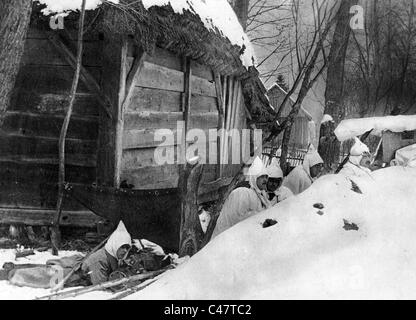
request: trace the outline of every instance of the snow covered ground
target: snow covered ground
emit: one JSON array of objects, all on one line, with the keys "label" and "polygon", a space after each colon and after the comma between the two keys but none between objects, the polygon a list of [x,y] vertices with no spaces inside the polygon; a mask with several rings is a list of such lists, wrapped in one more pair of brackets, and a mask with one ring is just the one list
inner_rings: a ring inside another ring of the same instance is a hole
[{"label": "snow covered ground", "polygon": [[[130,299],[369,299],[416,299],[416,231],[416,168],[392,167],[374,172],[372,178],[351,178],[356,186],[347,178],[341,175],[330,175],[322,177],[309,189],[299,195],[279,204],[275,207],[242,222],[218,236],[196,255],[175,269],[167,272],[162,278],[147,288],[127,298]],[[0,299],[31,299],[48,294],[49,290],[14,287],[1,280],[0,285]],[[53,256],[48,252],[18,259],[17,263],[44,263]],[[107,292],[93,292],[76,299],[107,299],[113,296]],[[0,264],[14,260],[14,250],[0,250]],[[262,224],[268,218],[278,220],[278,224],[263,229]],[[61,252],[61,256],[71,255],[77,252]],[[323,205],[322,210],[313,206],[318,203]]]},{"label": "snow covered ground", "polygon": [[[0,300],[31,299],[45,295],[49,294],[51,292],[47,289],[41,289],[25,287],[18,287],[11,284],[7,281],[0,281]],[[52,255],[50,251],[44,252],[35,252],[35,255],[33,255],[21,258],[15,259],[15,249],[0,249],[0,267],[2,267],[5,262],[12,262],[15,264],[45,264],[47,260],[52,259],[56,259],[57,257]],[[59,257],[70,256],[80,252],[74,251],[60,251]]]},{"label": "snow covered ground", "polygon": [[[360,190],[353,188],[350,180],[340,175],[331,175],[320,178],[312,187],[301,194],[285,201],[273,208],[244,221],[218,236],[190,260],[144,290],[133,295],[128,299],[346,299],[416,299],[416,187],[416,168],[392,167],[374,172],[373,178],[352,178]],[[278,223],[268,228],[262,228],[262,222],[267,218],[276,219]],[[312,205],[320,202],[325,207],[320,211]],[[347,230],[349,225],[359,230]]]}]

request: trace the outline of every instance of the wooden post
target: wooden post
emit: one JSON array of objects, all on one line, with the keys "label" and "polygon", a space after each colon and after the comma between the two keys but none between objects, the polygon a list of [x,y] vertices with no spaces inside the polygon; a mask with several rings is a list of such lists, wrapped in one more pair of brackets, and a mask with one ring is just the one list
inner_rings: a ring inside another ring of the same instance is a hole
[{"label": "wooden post", "polygon": [[181,216],[180,235],[179,256],[182,257],[187,255],[191,256],[197,252],[201,247],[204,235],[199,219],[197,198],[199,185],[201,180],[203,169],[202,165],[198,164],[199,159],[193,162],[188,162],[184,165],[182,167],[180,174],[178,185],[181,201]]},{"label": "wooden post", "polygon": [[[217,129],[220,130],[224,128],[224,101],[225,97],[223,95],[223,91],[221,81],[221,77],[219,73],[215,73],[214,75],[216,91],[217,99],[218,121]],[[221,164],[221,160],[222,140],[222,136],[217,136],[217,161],[220,163],[217,163],[216,170],[216,179],[220,178],[220,177],[221,169],[220,171]]]},{"label": "wooden post", "polygon": [[122,106],[126,95],[126,49],[126,39],[113,39],[110,35],[104,34],[102,57],[103,66],[102,71],[101,91],[105,92],[111,106],[110,116],[100,108],[99,119],[99,132],[97,162],[97,184],[112,187],[118,187],[118,175],[120,164],[119,160],[121,156],[121,139],[123,124]]},{"label": "wooden post", "polygon": [[227,103],[225,112],[226,116],[225,123],[225,129],[223,146],[222,147],[222,151],[221,176],[222,176],[226,167],[225,163],[229,164],[229,140],[230,138],[228,134],[228,131],[231,127],[232,112],[234,91],[235,84],[232,77],[228,77],[227,96],[228,98],[226,103]]},{"label": "wooden post", "polygon": [[114,186],[118,187],[120,184],[120,177],[123,147],[124,117],[125,111],[131,102],[133,91],[139,75],[142,69],[146,55],[145,51],[140,51],[138,55],[135,58],[131,69],[128,73],[127,66],[127,56],[128,44],[127,39],[123,42],[121,50],[120,80],[119,95],[119,107],[117,115],[115,146],[115,157],[114,180]]},{"label": "wooden post", "polygon": [[183,118],[185,125],[182,131],[181,142],[180,146],[178,150],[180,150],[180,154],[177,158],[181,160],[178,162],[182,164],[186,163],[186,155],[187,143],[186,138],[187,132],[189,128],[190,117],[191,107],[190,103],[192,94],[191,89],[191,78],[192,74],[191,63],[190,59],[185,57],[183,60],[184,80],[184,91],[182,95],[182,106]]},{"label": "wooden post", "polygon": [[122,141],[124,124],[124,120],[123,103],[125,99],[126,91],[127,67],[127,59],[128,43],[125,37],[122,42],[121,49],[120,57],[119,88],[118,99],[115,123],[114,150],[115,148],[114,157],[115,155],[114,164],[114,181],[113,183],[115,187],[118,187],[120,183],[120,177],[122,154],[123,149],[122,146]]}]

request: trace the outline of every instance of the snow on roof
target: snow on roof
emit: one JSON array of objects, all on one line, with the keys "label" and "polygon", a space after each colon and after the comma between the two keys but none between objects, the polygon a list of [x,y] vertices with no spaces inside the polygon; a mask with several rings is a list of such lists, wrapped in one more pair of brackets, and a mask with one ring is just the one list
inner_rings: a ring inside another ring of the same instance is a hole
[{"label": "snow on roof", "polygon": [[399,132],[416,130],[416,115],[406,116],[401,115],[397,116],[373,117],[342,120],[335,130],[335,134],[340,142],[354,137],[359,136],[372,129],[373,129],[372,134],[379,135],[384,131]]},{"label": "snow on roof", "polygon": [[[41,3],[46,5],[46,8],[41,11],[46,15],[57,13],[62,13],[70,11],[81,10],[82,0],[35,0]],[[86,0],[86,10],[93,10],[97,8],[101,4],[105,1],[107,1],[115,3],[119,3],[119,0]]]},{"label": "snow on roof", "polygon": [[227,0],[142,0],[144,7],[147,9],[153,6],[162,6],[170,4],[175,12],[179,13],[183,13],[184,10],[189,10],[199,16],[207,29],[213,30],[217,29],[234,44],[245,48],[243,55],[240,57],[245,68],[253,65],[255,58],[253,47],[248,37],[244,31],[234,11]]},{"label": "snow on roof", "polygon": [[[244,52],[240,57],[242,62],[245,67],[253,66],[255,59],[254,49],[248,37],[244,31],[234,11],[227,0],[142,0],[144,7],[147,9],[154,6],[164,6],[170,4],[173,9],[176,13],[182,14],[184,10],[188,10],[198,15],[207,29],[215,31],[217,29],[235,45],[245,48]],[[79,10],[81,6],[82,0],[36,0],[48,7],[42,12],[45,14],[60,13],[75,10]],[[86,9],[91,10],[96,9],[104,0],[87,0]],[[106,0],[114,3],[118,3],[119,0]]]}]

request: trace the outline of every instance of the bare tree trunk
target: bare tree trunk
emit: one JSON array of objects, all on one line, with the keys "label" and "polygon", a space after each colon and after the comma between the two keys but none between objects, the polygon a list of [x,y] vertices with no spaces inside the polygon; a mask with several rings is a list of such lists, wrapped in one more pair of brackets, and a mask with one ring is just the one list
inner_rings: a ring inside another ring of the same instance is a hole
[{"label": "bare tree trunk", "polygon": [[65,141],[70,120],[72,114],[73,106],[78,85],[81,66],[82,64],[83,38],[83,32],[86,0],[83,0],[81,12],[79,20],[78,38],[77,45],[77,64],[71,87],[69,104],[67,112],[61,129],[59,141],[59,164],[58,187],[58,195],[56,212],[52,222],[51,231],[52,252],[54,255],[58,255],[58,251],[60,244],[60,233],[59,226],[62,209],[64,194],[65,172]]},{"label": "bare tree trunk", "polygon": [[19,69],[19,65],[23,54],[26,35],[31,15],[32,7],[32,0],[16,0],[12,1],[2,0],[0,3],[0,125],[10,102],[11,95]]},{"label": "bare tree trunk", "polygon": [[[353,5],[357,4],[357,0],[343,0],[339,8],[335,19],[336,25],[332,41],[330,53],[329,52],[325,97],[325,114],[331,115],[337,125],[345,116],[345,109],[342,104],[344,85],[344,71],[345,59],[351,30],[350,25],[350,9]],[[318,150],[324,161],[327,168],[330,168],[337,161],[340,149],[340,144],[336,138],[332,130],[323,130],[321,134],[319,146]]]},{"label": "bare tree trunk", "polygon": [[233,8],[244,30],[246,30],[247,26],[248,15],[249,7],[249,0],[235,0]]}]

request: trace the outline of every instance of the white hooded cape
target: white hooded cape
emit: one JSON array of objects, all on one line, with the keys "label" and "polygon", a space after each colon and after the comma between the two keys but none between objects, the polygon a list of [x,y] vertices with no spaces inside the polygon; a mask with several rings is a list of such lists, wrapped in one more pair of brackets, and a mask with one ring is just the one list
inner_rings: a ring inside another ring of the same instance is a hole
[{"label": "white hooded cape", "polygon": [[312,144],[309,150],[304,159],[303,164],[298,166],[291,171],[287,177],[283,180],[283,186],[290,189],[294,195],[296,195],[302,192],[311,186],[314,180],[310,175],[310,168],[317,164],[324,163],[318,152],[314,149]]},{"label": "white hooded cape", "polygon": [[262,161],[258,158],[256,158],[253,163],[248,172],[248,177],[250,184],[250,188],[242,187],[233,190],[225,202],[221,211],[211,238],[217,237],[216,236],[239,222],[266,208],[271,206],[270,202],[267,199],[267,194],[259,190],[256,183],[257,178],[263,175],[268,175]]},{"label": "white hooded cape", "polygon": [[126,244],[131,245],[132,245],[132,242],[131,237],[122,221],[120,221],[118,226],[114,232],[111,235],[107,241],[105,248],[108,254],[117,259],[117,250],[122,246]]}]

